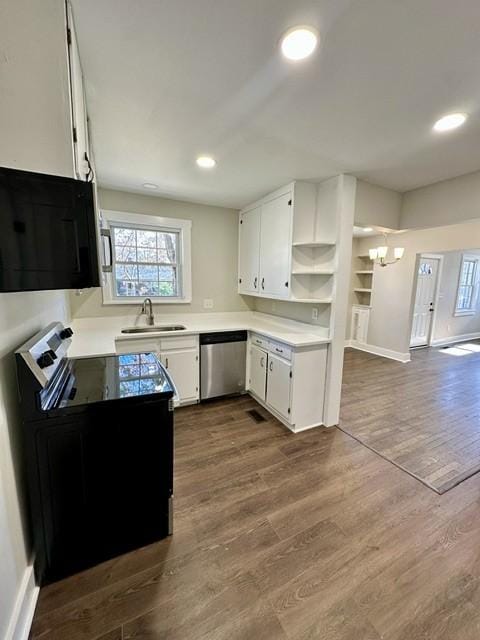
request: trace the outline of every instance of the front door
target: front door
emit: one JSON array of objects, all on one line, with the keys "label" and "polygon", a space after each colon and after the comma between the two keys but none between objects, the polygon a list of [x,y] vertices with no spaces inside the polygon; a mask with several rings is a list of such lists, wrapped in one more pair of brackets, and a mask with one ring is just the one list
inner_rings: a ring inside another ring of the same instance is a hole
[{"label": "front door", "polygon": [[415,301],[410,346],[412,347],[427,346],[429,343],[433,316],[439,264],[439,258],[431,258],[421,257],[418,269]]}]

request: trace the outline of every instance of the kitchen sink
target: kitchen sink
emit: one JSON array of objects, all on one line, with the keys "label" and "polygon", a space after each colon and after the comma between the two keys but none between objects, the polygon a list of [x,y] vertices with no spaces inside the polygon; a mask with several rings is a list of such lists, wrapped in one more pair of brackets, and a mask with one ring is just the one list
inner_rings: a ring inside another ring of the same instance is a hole
[{"label": "kitchen sink", "polygon": [[138,334],[156,332],[168,332],[185,330],[187,328],[182,325],[158,325],[156,326],[134,327],[122,329],[120,333],[127,334]]}]

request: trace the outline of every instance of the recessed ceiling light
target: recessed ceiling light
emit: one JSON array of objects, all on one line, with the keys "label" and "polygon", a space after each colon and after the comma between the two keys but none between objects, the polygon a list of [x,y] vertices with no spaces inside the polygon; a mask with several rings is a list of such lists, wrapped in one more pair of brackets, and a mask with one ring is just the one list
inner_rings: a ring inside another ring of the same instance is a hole
[{"label": "recessed ceiling light", "polygon": [[199,156],[196,161],[197,165],[202,168],[210,169],[215,167],[216,163],[215,159],[210,156]]},{"label": "recessed ceiling light", "polygon": [[368,233],[373,231],[373,228],[371,227],[364,227],[363,230],[363,232]]},{"label": "recessed ceiling light", "polygon": [[453,113],[444,116],[435,122],[433,129],[438,132],[443,132],[447,131],[452,130],[459,127],[465,123],[467,116],[465,113]]},{"label": "recessed ceiling light", "polygon": [[281,49],[283,54],[287,59],[295,61],[305,59],[313,53],[318,43],[318,36],[316,31],[310,27],[294,27],[286,32],[281,41]]},{"label": "recessed ceiling light", "polygon": [[143,183],[142,185],[144,189],[154,190],[158,189],[158,185],[157,185],[153,183]]}]

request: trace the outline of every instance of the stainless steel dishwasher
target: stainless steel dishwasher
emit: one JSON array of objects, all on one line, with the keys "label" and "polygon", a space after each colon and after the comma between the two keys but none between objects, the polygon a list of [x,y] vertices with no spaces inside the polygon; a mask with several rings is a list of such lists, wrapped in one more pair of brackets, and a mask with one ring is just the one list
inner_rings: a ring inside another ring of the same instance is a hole
[{"label": "stainless steel dishwasher", "polygon": [[233,331],[202,334],[200,336],[200,356],[201,360],[200,377],[200,400],[245,392],[246,370],[246,349],[247,331]]}]

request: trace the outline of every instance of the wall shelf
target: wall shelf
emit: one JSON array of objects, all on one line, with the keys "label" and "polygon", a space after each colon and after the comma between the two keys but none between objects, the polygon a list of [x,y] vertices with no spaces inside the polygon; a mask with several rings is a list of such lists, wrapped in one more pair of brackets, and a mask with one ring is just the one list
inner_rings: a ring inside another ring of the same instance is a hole
[{"label": "wall shelf", "polygon": [[320,247],[335,246],[336,243],[332,241],[330,242],[326,241],[324,242],[294,242],[292,246],[294,247],[301,248],[313,248]]},{"label": "wall shelf", "polygon": [[291,301],[294,302],[317,304],[325,304],[327,305],[332,304],[333,300],[332,298],[314,299],[316,298],[298,298],[294,297],[296,298],[291,298],[290,302]]},{"label": "wall shelf", "polygon": [[292,275],[332,275],[334,274],[334,270],[332,269],[296,269],[292,271]]}]

